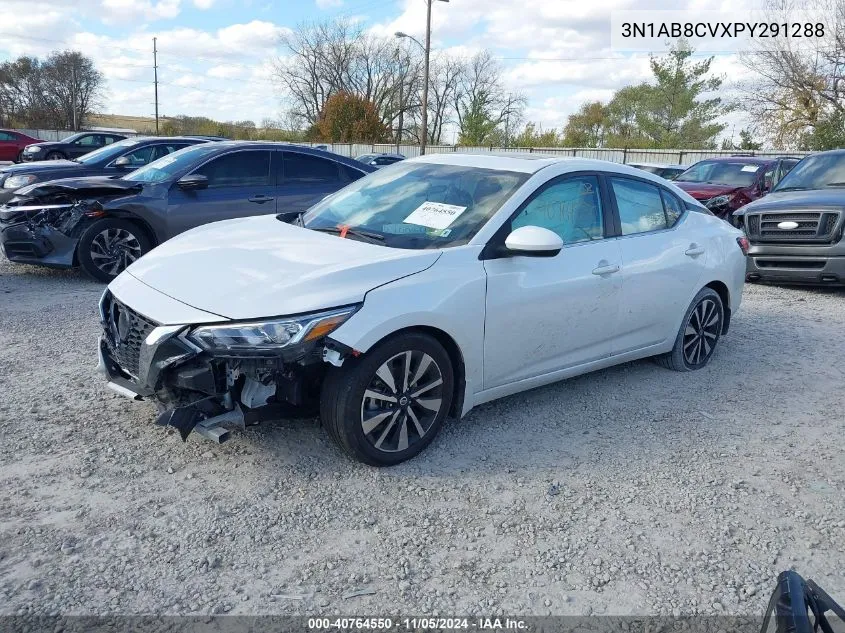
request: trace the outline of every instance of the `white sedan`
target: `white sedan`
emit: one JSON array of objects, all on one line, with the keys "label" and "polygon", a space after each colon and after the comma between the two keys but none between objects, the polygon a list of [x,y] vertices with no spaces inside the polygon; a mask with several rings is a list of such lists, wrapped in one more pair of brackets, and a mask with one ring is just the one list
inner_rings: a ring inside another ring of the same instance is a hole
[{"label": "white sedan", "polygon": [[366,176],[314,206],[291,225],[271,215],[218,222],[183,233],[145,255],[110,284],[100,304],[103,333],[99,346],[100,366],[113,390],[135,399],[151,399],[159,405],[159,423],[177,427],[184,438],[193,431],[218,442],[227,439],[231,428],[297,413],[319,414],[327,431],[347,453],[370,465],[392,465],[414,456],[432,441],[447,416],[460,417],[481,403],[619,363],[652,356],[668,368],[683,371],[704,368],[741,303],[747,245],[744,236],[666,180],[633,168],[607,162],[556,157],[438,154],[402,162]]}]

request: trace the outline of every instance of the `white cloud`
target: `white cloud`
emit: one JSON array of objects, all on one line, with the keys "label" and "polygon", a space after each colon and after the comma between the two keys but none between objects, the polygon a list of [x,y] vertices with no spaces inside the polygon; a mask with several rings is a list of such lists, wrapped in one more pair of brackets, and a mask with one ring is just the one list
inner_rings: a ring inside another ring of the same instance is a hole
[{"label": "white cloud", "polygon": [[226,64],[218,65],[211,68],[207,71],[207,75],[211,77],[225,79],[236,78],[242,76],[244,72],[244,68],[240,65]]},{"label": "white cloud", "polygon": [[126,23],[135,22],[139,20],[148,21],[163,19],[171,19],[179,16],[181,0],[102,0],[102,12],[101,19],[108,23]]},{"label": "white cloud", "polygon": [[339,7],[343,5],[343,0],[315,0],[316,6],[320,9],[326,9],[330,8]]},{"label": "white cloud", "polygon": [[204,10],[210,9],[213,5],[215,0],[193,0],[194,6],[199,9]]}]

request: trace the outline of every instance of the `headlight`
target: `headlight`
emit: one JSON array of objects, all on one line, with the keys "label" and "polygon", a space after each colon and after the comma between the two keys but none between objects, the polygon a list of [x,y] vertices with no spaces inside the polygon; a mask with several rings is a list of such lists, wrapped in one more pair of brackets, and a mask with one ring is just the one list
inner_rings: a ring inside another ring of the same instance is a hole
[{"label": "headlight", "polygon": [[294,317],[255,322],[200,326],[191,331],[188,338],[206,351],[216,352],[246,352],[271,351],[318,339],[328,335],[343,323],[357,310],[359,306],[350,306],[344,308]]},{"label": "headlight", "polygon": [[40,146],[29,146],[24,149],[28,153],[37,153],[43,150]]},{"label": "headlight", "polygon": [[707,208],[712,208],[724,206],[730,204],[730,196],[726,195],[719,195],[705,201],[704,204]]},{"label": "headlight", "polygon": [[3,188],[8,189],[17,189],[32,183],[38,178],[34,175],[12,175],[7,178],[3,184]]}]

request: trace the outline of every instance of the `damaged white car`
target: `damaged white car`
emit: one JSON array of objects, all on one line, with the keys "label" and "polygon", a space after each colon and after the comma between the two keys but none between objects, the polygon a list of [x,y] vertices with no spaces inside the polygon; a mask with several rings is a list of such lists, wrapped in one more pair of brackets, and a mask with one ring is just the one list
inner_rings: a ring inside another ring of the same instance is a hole
[{"label": "damaged white car", "polygon": [[183,233],[142,257],[110,284],[101,301],[100,367],[114,390],[135,399],[152,399],[160,408],[159,422],[223,442],[231,429],[290,414],[292,408],[317,411],[330,435],[353,457],[371,465],[393,465],[417,454],[432,441],[448,414],[459,418],[480,403],[569,377],[641,357],[656,356],[664,366],[683,371],[705,367],[740,305],[747,243],[741,232],[714,217],[694,199],[665,180],[623,165],[581,159],[451,154],[411,159],[369,175],[322,201],[290,224],[272,215],[218,222]]}]

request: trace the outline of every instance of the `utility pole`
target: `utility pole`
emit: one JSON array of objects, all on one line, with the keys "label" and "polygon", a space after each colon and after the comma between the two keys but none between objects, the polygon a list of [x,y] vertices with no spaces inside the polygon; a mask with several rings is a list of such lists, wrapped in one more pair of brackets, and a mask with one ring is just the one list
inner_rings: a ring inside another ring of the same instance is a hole
[{"label": "utility pole", "polygon": [[158,92],[157,69],[157,39],[155,36],[153,39],[154,73],[154,84],[155,106],[155,123],[156,135],[159,135],[159,125],[158,102]]},{"label": "utility pole", "polygon": [[404,71],[400,54],[399,47],[396,50],[396,58],[399,71],[399,89],[398,120],[398,124],[395,142],[396,142],[396,154],[400,153],[400,147],[403,129],[404,99],[403,88],[404,90]]}]

